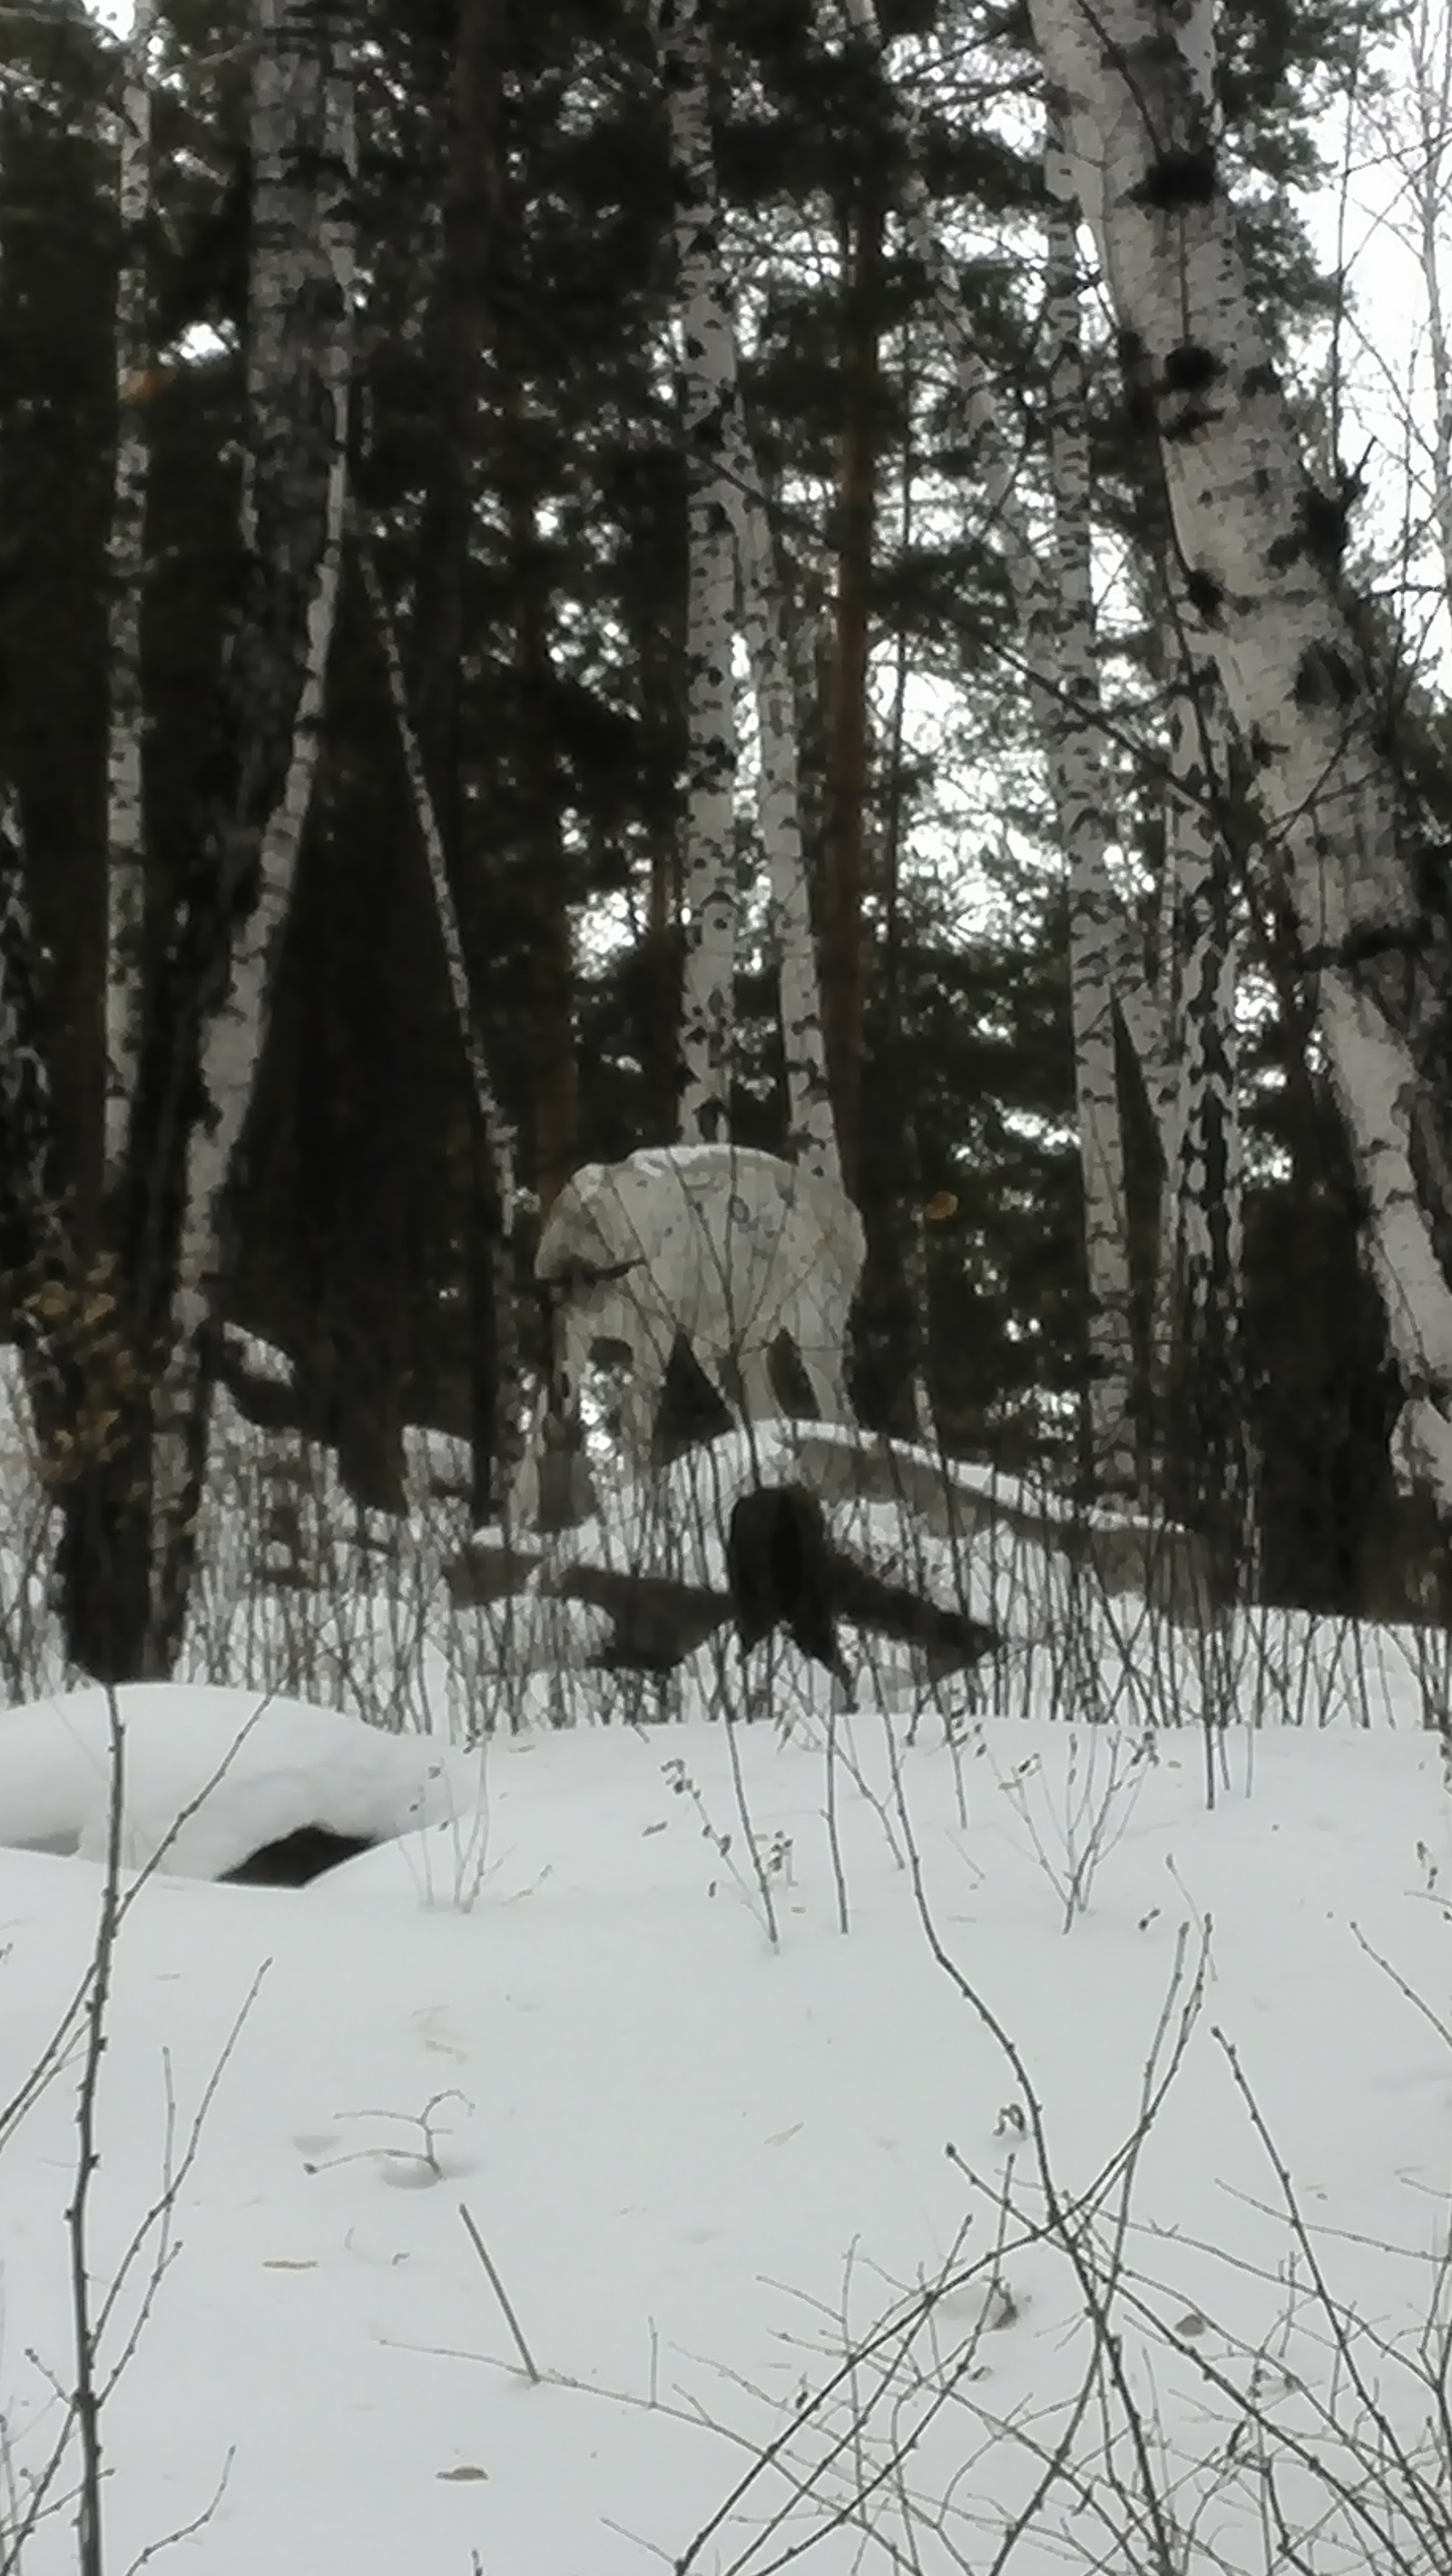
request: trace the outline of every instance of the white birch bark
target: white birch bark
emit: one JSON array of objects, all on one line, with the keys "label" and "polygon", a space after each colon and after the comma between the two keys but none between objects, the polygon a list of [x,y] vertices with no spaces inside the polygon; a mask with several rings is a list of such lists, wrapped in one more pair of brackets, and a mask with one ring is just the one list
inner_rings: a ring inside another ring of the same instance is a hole
[{"label": "white birch bark", "polygon": [[[787,1102],[788,1154],[817,1176],[837,1181],[839,1162],[826,1064],[815,946],[801,830],[793,676],[764,492],[742,413],[730,296],[724,270],[709,112],[707,35],[698,0],[656,0],[655,23],[666,93],[677,196],[677,238],[686,313],[688,388],[690,454],[711,463],[711,505],[723,516],[741,585],[744,630],[757,706],[760,742],[759,817],[767,856],[778,963]],[[688,978],[684,1038],[688,1044],[714,998],[704,960],[697,985]],[[725,960],[724,926],[712,930]],[[723,671],[729,688],[729,641]]]},{"label": "white birch bark", "polygon": [[782,606],[782,591],[763,490],[745,432],[740,426],[731,446],[733,510],[742,574],[743,622],[758,714],[759,742],[758,813],[767,866],[771,908],[769,937],[776,954],[787,1114],[786,1156],[816,1178],[840,1184],[840,1161],[826,1057],[816,945],[802,832],[794,673]]},{"label": "white birch bark", "polygon": [[[1069,965],[1087,1274],[1089,1293],[1090,1425],[1097,1482],[1128,1494],[1137,1484],[1127,1191],[1116,1051],[1115,986],[1124,973],[1124,916],[1106,864],[1110,827],[1093,595],[1087,397],[1082,347],[1077,210],[1053,137],[1045,157],[1050,196],[1047,238],[1046,295],[1048,443],[1055,530],[1052,619],[1032,648],[1058,830],[1069,873]],[[1035,617],[1048,606],[1039,583]]]},{"label": "white birch bark", "polygon": [[108,863],[104,1176],[109,1192],[120,1177],[140,1058],[145,894],[144,735],[141,648],[149,455],[148,402],[151,392],[146,236],[151,204],[151,55],[157,0],[138,0],[123,58],[118,189],[121,252],[115,310],[117,437],[109,544],[107,823]]},{"label": "white birch bark", "polygon": [[1217,819],[1217,782],[1225,757],[1224,705],[1217,671],[1188,609],[1182,609],[1165,655],[1172,677],[1166,811],[1167,953],[1172,975],[1170,1144],[1163,1185],[1155,1338],[1168,1490],[1174,1510],[1197,1530],[1205,1544],[1213,1605],[1225,1610],[1244,1589],[1249,1498],[1249,1453],[1242,1362],[1242,1164],[1235,1012],[1239,960],[1230,854]]},{"label": "white birch bark", "polygon": [[687,708],[688,720],[686,858],[682,899],[685,945],[679,1044],[681,1091],[678,1131],[683,1142],[725,1142],[729,1134],[739,896],[735,833],[735,788],[738,754],[732,663],[735,623],[736,551],[724,489],[726,427],[737,401],[733,314],[723,258],[704,67],[705,40],[696,23],[694,0],[658,0],[655,31],[668,98],[683,355],[683,410],[688,486]]},{"label": "white birch bark", "polygon": [[729,1134],[734,1044],[734,989],[738,940],[739,889],[735,839],[736,718],[732,665],[735,564],[731,532],[714,483],[693,471],[688,507],[687,714],[688,722],[686,856],[681,902],[685,935],[680,1026],[681,1089],[678,1131],[683,1142],[725,1141]]},{"label": "white birch bark", "polygon": [[1153,413],[1176,534],[1234,713],[1252,753],[1265,821],[1284,841],[1287,886],[1304,954],[1317,971],[1318,1022],[1367,1208],[1365,1240],[1405,1390],[1402,1441],[1445,1510],[1452,1514],[1452,1297],[1445,1266],[1451,1184],[1447,1138],[1429,1076],[1440,999],[1427,968],[1436,941],[1398,864],[1392,773],[1317,529],[1317,513],[1285,398],[1254,316],[1203,89],[1179,48],[1176,11],[1159,0],[1106,0],[1091,14],[1076,0],[1030,0],[1053,102],[1067,124],[1076,160],[1094,170],[1098,245],[1126,362]]},{"label": "white birch bark", "polygon": [[[1171,794],[1167,816],[1168,862],[1172,873],[1178,1034],[1174,1189],[1181,1262],[1201,1283],[1214,1272],[1230,1284],[1239,1280],[1243,1234],[1242,1175],[1235,1012],[1240,947],[1233,916],[1229,853],[1215,819],[1214,712],[1220,689],[1214,664],[1189,674],[1176,692],[1171,712]],[[1199,1307],[1203,1291],[1191,1291],[1191,1304]]]},{"label": "white birch bark", "polygon": [[238,767],[232,815],[216,834],[215,877],[197,899],[217,915],[216,987],[204,997],[200,1052],[205,1113],[188,1131],[171,1349],[153,1405],[153,1658],[163,1666],[178,1642],[179,1591],[205,1461],[206,1337],[217,1294],[224,1202],[263,1046],[269,991],[311,794],[341,568],[354,296],[354,28],[343,8],[321,18],[311,0],[258,0],[251,125],[254,186],[247,381],[249,432],[242,518],[249,577],[226,682]]}]

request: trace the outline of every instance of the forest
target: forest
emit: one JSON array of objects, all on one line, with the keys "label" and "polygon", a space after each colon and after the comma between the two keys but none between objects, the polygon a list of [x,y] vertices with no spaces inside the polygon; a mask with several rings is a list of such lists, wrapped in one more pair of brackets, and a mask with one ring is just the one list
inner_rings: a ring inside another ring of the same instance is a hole
[{"label": "forest", "polygon": [[[808,1346],[815,1325],[734,1402],[652,1270],[676,1344],[632,1455],[646,1469],[742,1407],[843,1416],[1190,1532],[1211,1599],[1393,1618],[1445,1617],[1452,1500],[1452,361],[1441,300],[1452,202],[1452,34],[1429,0],[141,0],[105,25],[75,0],[4,10],[0,49],[0,1253],[69,1664],[107,1681],[175,1667],[195,1572],[219,1390],[335,1453],[359,1514],[406,1509],[405,1433],[466,1442],[474,1525],[505,1523],[561,1389],[562,1309],[604,1280],[638,1319],[637,1252],[551,1258],[588,1198],[588,1174],[630,1167],[800,1177],[794,1222],[824,1193],[825,1377]],[[1328,265],[1312,208],[1376,164],[1393,173],[1420,371],[1400,415],[1364,401],[1378,269]],[[631,1446],[589,1331],[569,1383]]]}]

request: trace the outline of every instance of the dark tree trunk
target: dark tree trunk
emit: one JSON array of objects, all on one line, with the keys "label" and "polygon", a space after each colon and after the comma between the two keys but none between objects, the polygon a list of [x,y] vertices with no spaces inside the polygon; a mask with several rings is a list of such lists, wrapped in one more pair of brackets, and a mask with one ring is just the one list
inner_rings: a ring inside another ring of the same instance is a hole
[{"label": "dark tree trunk", "polygon": [[[254,195],[250,244],[242,581],[229,631],[192,855],[139,1042],[124,1143],[105,1213],[115,1263],[115,1304],[99,1347],[90,1346],[91,1307],[72,1336],[84,1370],[60,1568],[63,1620],[70,1657],[107,1680],[166,1674],[181,1644],[205,1469],[228,1202],[266,1028],[273,974],[310,796],[341,558],[353,304],[353,22],[346,4],[320,22],[304,0],[253,0],[251,166]],[[137,1564],[148,1557],[144,1609]]]},{"label": "dark tree trunk", "polygon": [[[501,199],[499,141],[501,0],[459,0],[453,70],[447,105],[448,134],[439,268],[425,327],[425,345],[436,398],[414,587],[409,665],[411,712],[448,875],[458,899],[465,868],[460,740],[460,685],[464,600],[493,290],[497,281]],[[512,1296],[512,1280],[488,1146],[476,1105],[471,1108],[472,1201],[468,1221],[474,1509],[484,1519],[497,1502],[499,1431],[500,1300]]]},{"label": "dark tree trunk", "polygon": [[870,756],[867,690],[877,451],[880,434],[879,338],[882,326],[884,199],[875,175],[868,174],[844,234],[845,266],[841,355],[843,404],[836,520],[837,580],[827,714],[826,785],[822,854],[821,954],[824,1028],[844,1186],[855,1197],[858,1184],[864,995],[863,901],[868,875],[867,804]]},{"label": "dark tree trunk", "polygon": [[505,394],[505,444],[518,715],[514,756],[520,838],[514,864],[523,872],[531,931],[532,1006],[530,1028],[535,1183],[542,1222],[574,1168],[577,1124],[577,1075],[573,1019],[574,978],[567,860],[562,829],[560,784],[552,748],[553,680],[550,640],[549,564],[538,533],[529,418],[512,385]]}]

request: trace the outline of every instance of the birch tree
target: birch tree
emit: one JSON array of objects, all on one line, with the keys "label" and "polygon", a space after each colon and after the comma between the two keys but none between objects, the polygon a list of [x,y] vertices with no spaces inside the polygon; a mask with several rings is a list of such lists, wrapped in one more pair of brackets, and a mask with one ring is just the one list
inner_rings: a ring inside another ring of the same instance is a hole
[{"label": "birch tree", "polygon": [[1246,1505],[1246,1433],[1241,1359],[1242,1171],[1235,1009],[1240,961],[1231,855],[1225,829],[1227,740],[1218,670],[1186,605],[1163,649],[1169,672],[1169,746],[1166,788],[1162,966],[1166,979],[1166,1079],[1161,1131],[1165,1150],[1156,1331],[1171,1506],[1210,1539],[1221,1597],[1232,1598],[1242,1551]]},{"label": "birch tree", "polygon": [[1105,753],[1093,589],[1090,467],[1078,249],[1078,210],[1064,158],[1051,133],[1046,154],[1049,201],[1045,290],[1048,450],[1054,521],[1053,585],[1033,579],[1025,608],[1056,821],[1068,872],[1070,994],[1089,1300],[1090,1420],[1096,1476],[1111,1488],[1129,1494],[1137,1484],[1129,1236],[1124,1140],[1118,1085],[1115,990],[1125,974],[1125,916],[1108,870],[1110,784]]},{"label": "birch tree", "polygon": [[[247,435],[242,507],[244,588],[224,667],[222,728],[231,768],[231,793],[213,816],[168,954],[154,1076],[136,1089],[126,1157],[134,1210],[122,1266],[134,1291],[151,1299],[164,1354],[152,1402],[145,1670],[167,1671],[180,1642],[207,1446],[211,1339],[221,1278],[226,1198],[265,1034],[268,996],[311,792],[341,564],[353,306],[354,26],[342,5],[323,16],[310,0],[257,0],[250,136],[254,184],[246,375]],[[168,1163],[180,1173],[175,1255],[167,1257],[165,1202]],[[117,1659],[115,1638],[96,1641],[107,1660]],[[199,1114],[188,1115],[191,1083],[199,1091]]]},{"label": "birch tree", "polygon": [[151,373],[146,248],[151,206],[151,59],[157,0],[139,0],[123,54],[118,193],[121,246],[116,305],[117,440],[110,539],[109,724],[107,774],[108,909],[104,1171],[108,1194],[119,1184],[141,1053],[146,855],[143,765],[144,723],[141,658],[142,591],[144,585]]},{"label": "birch tree", "polygon": [[687,814],[682,907],[686,940],[681,1009],[679,1134],[683,1142],[724,1142],[729,1135],[735,976],[739,907],[735,839],[735,786],[738,752],[732,660],[735,628],[736,550],[726,489],[729,426],[738,402],[731,298],[723,258],[706,77],[707,47],[693,0],[658,0],[654,26],[667,96],[683,353],[682,412],[687,464]]},{"label": "birch tree", "polygon": [[1277,849],[1305,967],[1315,975],[1317,1021],[1366,1206],[1365,1247],[1382,1300],[1405,1395],[1400,1438],[1444,1510],[1452,1514],[1452,1127],[1447,1094],[1448,924],[1421,911],[1411,872],[1398,862],[1395,784],[1389,752],[1334,579],[1342,528],[1305,469],[1288,404],[1252,308],[1209,103],[1180,39],[1180,12],[1158,0],[1111,0],[1091,13],[1077,0],[1031,0],[1052,98],[1086,189],[1133,393],[1154,430],[1178,545],[1254,770],[1260,807]]},{"label": "birch tree", "polygon": [[[759,734],[759,815],[771,896],[772,936],[778,963],[790,1156],[817,1177],[837,1180],[839,1168],[801,824],[794,686],[779,575],[762,483],[742,414],[730,293],[724,266],[710,121],[708,34],[698,0],[657,0],[656,27],[667,101],[678,210],[677,240],[686,309],[687,370],[697,369],[697,387],[686,408],[694,472],[697,454],[712,460],[712,529],[721,515],[734,575],[739,574],[743,630],[757,706]],[[718,981],[691,982],[688,968],[685,1033],[700,1062],[701,1007],[708,998],[713,1013],[722,990]],[[689,859],[688,887],[695,882],[695,857]],[[692,1113],[698,1134],[705,1135],[698,1109]]]}]

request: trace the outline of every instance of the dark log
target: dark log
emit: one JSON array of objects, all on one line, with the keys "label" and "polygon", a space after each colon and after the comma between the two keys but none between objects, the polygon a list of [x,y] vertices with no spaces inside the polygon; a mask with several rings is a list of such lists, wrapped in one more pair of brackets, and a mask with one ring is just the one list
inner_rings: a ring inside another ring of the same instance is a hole
[{"label": "dark log", "polygon": [[740,1497],[731,1513],[726,1542],[728,1591],[689,1585],[670,1577],[576,1564],[545,1580],[555,1597],[578,1599],[608,1611],[613,1635],[592,1660],[603,1667],[666,1672],[689,1656],[717,1629],[734,1618],[743,1656],[777,1628],[784,1628],[800,1650],[850,1688],[850,1677],[837,1637],[837,1620],[923,1647],[936,1671],[967,1667],[996,1650],[1001,1640],[992,1628],[889,1582],[831,1543],[820,1504],[804,1487],[762,1487]]},{"label": "dark log", "polygon": [[849,1687],[849,1678],[837,1641],[834,1614],[835,1568],[821,1505],[804,1487],[763,1487],[740,1497],[731,1514],[726,1546],[728,1584],[743,1657],[777,1627],[785,1627],[805,1657],[820,1663]]},{"label": "dark log", "polygon": [[669,1671],[691,1654],[731,1616],[731,1599],[707,1588],[690,1586],[670,1578],[597,1567],[571,1566],[548,1585],[555,1597],[580,1600],[606,1610],[613,1620],[613,1634],[592,1661],[606,1669],[625,1668],[659,1672]]}]

